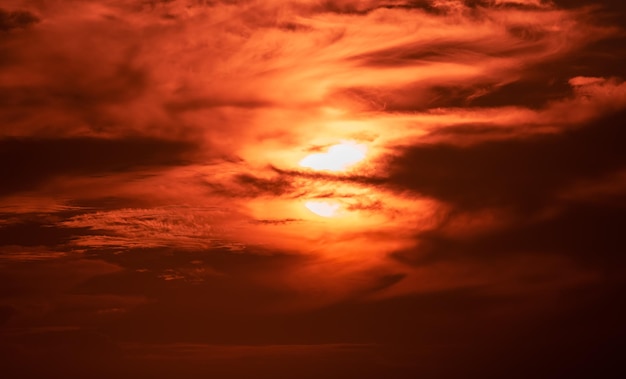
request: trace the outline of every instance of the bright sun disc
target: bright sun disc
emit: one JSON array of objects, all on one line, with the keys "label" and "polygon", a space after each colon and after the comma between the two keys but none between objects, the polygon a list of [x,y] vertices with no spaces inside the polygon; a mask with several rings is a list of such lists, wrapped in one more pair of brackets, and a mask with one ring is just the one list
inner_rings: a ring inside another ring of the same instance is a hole
[{"label": "bright sun disc", "polygon": [[320,216],[329,218],[335,216],[340,207],[341,204],[322,201],[308,201],[305,203],[305,207],[314,213]]},{"label": "bright sun disc", "polygon": [[326,153],[316,153],[307,156],[299,162],[299,166],[310,168],[315,170],[342,171],[351,166],[361,161],[365,158],[367,149],[365,145],[358,144],[354,142],[343,142],[339,144],[331,146]]}]

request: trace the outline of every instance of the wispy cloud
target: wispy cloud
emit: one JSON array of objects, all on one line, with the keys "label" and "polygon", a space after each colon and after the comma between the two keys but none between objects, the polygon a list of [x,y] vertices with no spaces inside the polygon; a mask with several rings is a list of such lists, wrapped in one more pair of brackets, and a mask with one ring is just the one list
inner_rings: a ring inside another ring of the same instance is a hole
[{"label": "wispy cloud", "polygon": [[197,209],[174,207],[167,208],[137,209],[123,209],[110,211],[89,213],[73,217],[59,224],[63,226],[77,228],[88,228],[94,231],[94,235],[87,235],[76,238],[72,243],[78,246],[91,247],[145,248],[169,246],[184,249],[227,248],[234,250],[241,249],[242,245],[234,241],[227,241],[229,231],[225,229],[220,221],[224,221],[225,209]]}]

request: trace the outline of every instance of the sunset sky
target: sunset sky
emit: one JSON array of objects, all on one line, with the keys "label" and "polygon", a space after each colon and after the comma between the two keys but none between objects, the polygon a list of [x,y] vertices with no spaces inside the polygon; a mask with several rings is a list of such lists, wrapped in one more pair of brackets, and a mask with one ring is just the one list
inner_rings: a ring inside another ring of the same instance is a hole
[{"label": "sunset sky", "polygon": [[108,378],[354,378],[371,379],[626,378],[626,243],[626,2],[613,0],[18,0],[2,0],[0,10],[0,378]]}]

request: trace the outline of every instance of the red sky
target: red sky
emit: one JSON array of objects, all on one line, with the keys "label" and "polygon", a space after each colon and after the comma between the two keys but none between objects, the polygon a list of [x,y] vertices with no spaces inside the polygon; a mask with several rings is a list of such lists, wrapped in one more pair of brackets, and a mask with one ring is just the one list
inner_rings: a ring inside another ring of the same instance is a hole
[{"label": "red sky", "polygon": [[[0,367],[6,378],[68,377],[225,378],[605,378],[623,367],[626,310],[621,301],[626,285],[623,228],[626,223],[626,31],[622,28],[626,7],[620,1],[512,0],[4,0],[0,8]],[[358,157],[342,166],[341,148]]]}]

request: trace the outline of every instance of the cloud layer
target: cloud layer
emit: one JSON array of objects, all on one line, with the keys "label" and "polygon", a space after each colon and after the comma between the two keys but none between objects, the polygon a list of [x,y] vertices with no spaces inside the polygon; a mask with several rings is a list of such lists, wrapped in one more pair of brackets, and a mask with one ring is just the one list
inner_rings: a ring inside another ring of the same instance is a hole
[{"label": "cloud layer", "polygon": [[[0,337],[1,368],[12,377],[36,377],[46,373],[83,375],[222,377],[378,377],[411,378],[590,377],[618,369],[624,314],[617,301],[625,286],[621,225],[625,222],[626,156],[623,151],[626,93],[621,2],[607,0],[597,3],[533,0],[461,0],[117,1],[9,0],[0,9]],[[336,149],[337,143],[364,146],[366,158],[344,170],[330,171],[298,163]],[[336,217],[324,218],[306,209],[314,201],[336,209]]]}]

